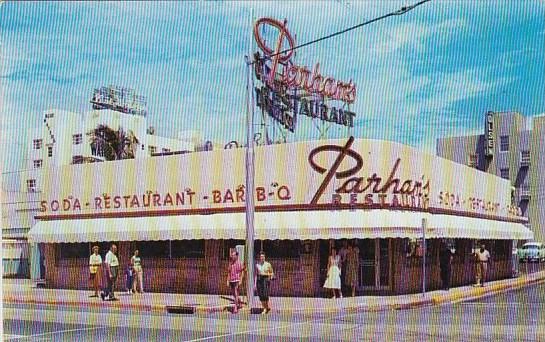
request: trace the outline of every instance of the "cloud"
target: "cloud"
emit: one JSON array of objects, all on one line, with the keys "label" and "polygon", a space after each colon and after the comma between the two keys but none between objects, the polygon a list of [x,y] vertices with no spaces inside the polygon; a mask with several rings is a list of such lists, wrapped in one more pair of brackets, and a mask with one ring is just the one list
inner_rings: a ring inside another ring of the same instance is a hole
[{"label": "cloud", "polygon": [[[174,2],[151,3],[147,2],[5,3],[0,14],[0,20],[3,102],[0,115],[19,118],[2,124],[2,132],[17,139],[29,128],[40,125],[38,118],[44,110],[51,107],[78,112],[90,110],[89,99],[93,88],[111,84],[131,87],[148,98],[149,124],[157,127],[158,134],[176,137],[178,130],[201,129],[204,137],[219,141],[243,140],[245,135],[246,72],[243,59],[252,41],[250,11],[257,17],[288,18],[288,28],[301,44],[401,8],[407,1],[369,2],[344,1],[338,2],[218,2],[204,1],[187,4]],[[500,6],[495,2],[439,1],[428,3],[402,16],[396,16],[297,51],[297,63],[311,67],[319,61],[322,73],[340,80],[353,80],[358,86],[358,97],[351,109],[357,113],[357,121],[352,133],[358,136],[393,140],[418,146],[428,146],[433,136],[478,128],[483,109],[498,91],[516,92],[513,83],[528,76],[515,73],[510,67],[520,62],[531,66],[544,61],[543,48],[529,40],[526,49],[535,51],[520,51],[513,43],[543,30],[543,26],[532,30],[531,20],[543,17],[543,6],[515,4]],[[302,120],[297,139],[315,139],[320,135],[311,121]],[[326,137],[341,137],[347,134],[345,127],[331,126]],[[16,149],[3,152],[22,158],[27,151]],[[540,113],[544,110],[540,102],[535,106]]]}]

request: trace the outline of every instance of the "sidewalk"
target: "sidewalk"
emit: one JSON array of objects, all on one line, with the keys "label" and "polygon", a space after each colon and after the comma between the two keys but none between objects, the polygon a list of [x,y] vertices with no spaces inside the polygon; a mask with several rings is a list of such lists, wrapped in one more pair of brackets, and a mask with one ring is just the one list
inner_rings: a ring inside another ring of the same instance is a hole
[{"label": "sidewalk", "polygon": [[[471,300],[537,283],[545,282],[545,270],[527,275],[523,275],[518,278],[495,281],[487,283],[486,287],[463,286],[446,291],[441,290],[428,292],[425,296],[421,294],[416,294],[393,296],[365,296],[350,298],[335,299],[317,298],[271,297],[271,305],[274,312],[289,313],[332,313],[374,311],[408,309],[422,306],[435,305]],[[117,292],[118,301],[110,302],[104,302],[99,298],[91,298],[92,291],[47,289],[35,288],[30,280],[21,280],[3,279],[3,303],[27,303],[64,305],[82,307],[101,307],[105,306],[144,311],[167,312],[167,306],[179,306],[193,308],[196,313],[208,313],[225,311],[232,307],[230,297],[218,295],[154,293],[136,294],[129,295],[121,292]],[[246,308],[242,308],[241,313],[250,311]]]}]

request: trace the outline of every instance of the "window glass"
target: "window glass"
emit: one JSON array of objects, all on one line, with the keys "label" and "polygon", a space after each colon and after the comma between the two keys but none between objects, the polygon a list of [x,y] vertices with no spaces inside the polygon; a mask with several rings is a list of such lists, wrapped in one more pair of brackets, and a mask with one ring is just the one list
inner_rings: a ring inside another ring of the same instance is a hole
[{"label": "window glass", "polygon": [[174,240],[170,243],[172,243],[172,248],[171,252],[172,258],[204,258],[205,252],[205,244],[204,240]]},{"label": "window glass", "polygon": [[89,243],[62,243],[57,246],[60,259],[71,259],[84,258],[88,258],[90,254]]},{"label": "window glass", "polygon": [[500,139],[500,150],[501,152],[505,152],[509,150],[509,136],[501,136]]},{"label": "window glass", "polygon": [[76,145],[83,143],[82,142],[82,134],[75,134],[72,136],[73,140],[73,144]]},{"label": "window glass", "polygon": [[281,259],[290,258],[297,258],[300,256],[302,249],[302,245],[301,240],[256,240],[254,247],[256,258],[260,251],[264,251],[268,259],[269,258],[283,258]]},{"label": "window glass", "polygon": [[[140,241],[136,243],[136,249],[138,249],[141,257],[144,258],[148,257],[159,258],[169,258],[169,241]],[[134,251],[130,251],[131,256]]]},{"label": "window glass", "polygon": [[27,191],[32,192],[36,191],[36,180],[34,179],[30,179],[26,181],[27,185]]}]

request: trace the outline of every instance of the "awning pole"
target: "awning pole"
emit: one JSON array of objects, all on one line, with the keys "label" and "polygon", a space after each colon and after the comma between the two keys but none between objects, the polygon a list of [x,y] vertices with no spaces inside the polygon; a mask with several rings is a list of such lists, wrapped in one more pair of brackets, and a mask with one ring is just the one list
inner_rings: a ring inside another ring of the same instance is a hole
[{"label": "awning pole", "polygon": [[422,233],[423,245],[422,243],[423,251],[423,263],[422,275],[423,273],[422,282],[422,296],[425,296],[426,290],[426,253],[427,255],[426,237],[425,232],[427,228],[427,219],[423,217],[422,222]]}]

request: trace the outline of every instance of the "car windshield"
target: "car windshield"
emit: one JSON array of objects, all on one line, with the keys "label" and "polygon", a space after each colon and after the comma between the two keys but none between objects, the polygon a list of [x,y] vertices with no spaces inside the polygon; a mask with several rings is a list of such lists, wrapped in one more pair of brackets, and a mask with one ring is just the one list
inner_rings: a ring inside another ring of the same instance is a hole
[{"label": "car windshield", "polygon": [[526,245],[528,246],[523,246],[523,249],[527,250],[530,249],[538,249],[538,246],[536,245]]}]

